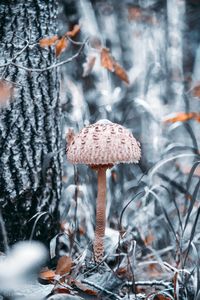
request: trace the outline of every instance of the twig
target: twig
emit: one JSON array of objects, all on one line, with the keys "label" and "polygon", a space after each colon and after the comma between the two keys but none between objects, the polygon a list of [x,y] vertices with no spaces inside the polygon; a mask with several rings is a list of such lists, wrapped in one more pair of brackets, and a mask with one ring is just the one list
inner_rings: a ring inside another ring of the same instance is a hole
[{"label": "twig", "polygon": [[[152,281],[137,281],[135,282],[135,286],[152,286],[150,287],[157,286],[161,286],[167,288],[169,288],[171,284],[171,282],[167,282],[154,280]],[[127,286],[132,286],[132,281],[129,282],[129,281],[124,284]]]},{"label": "twig", "polygon": [[104,293],[106,293],[106,294],[111,296],[115,299],[121,300],[122,298],[117,295],[114,293],[113,293],[106,289],[100,286],[95,283],[89,281],[85,279],[83,280],[82,281],[82,282],[91,286],[95,288]]},{"label": "twig", "polygon": [[72,39],[71,39],[67,34],[66,37],[72,44],[77,45],[81,45],[84,43],[75,41]]},{"label": "twig", "polygon": [[[36,69],[26,67],[21,65],[19,65],[13,62],[10,62],[10,65],[12,65],[18,68],[22,69],[26,71],[33,72],[42,72],[50,70],[61,66],[72,61],[80,55],[84,48],[88,40],[87,38],[86,41],[82,43],[82,45],[77,53],[71,57],[65,60],[55,64],[53,64],[45,68],[34,68]],[[8,64],[3,64],[5,65],[0,65],[0,68],[4,67]]]}]

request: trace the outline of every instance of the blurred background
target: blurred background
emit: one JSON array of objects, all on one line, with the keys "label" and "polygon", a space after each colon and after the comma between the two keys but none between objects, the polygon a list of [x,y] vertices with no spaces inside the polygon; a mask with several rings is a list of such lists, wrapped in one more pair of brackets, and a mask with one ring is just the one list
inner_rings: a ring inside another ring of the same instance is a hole
[{"label": "blurred background", "polygon": [[[76,1],[62,0],[60,4],[60,14],[59,19],[61,35],[76,24],[80,24],[81,30],[74,40],[79,42],[89,38],[82,54],[73,62],[62,67],[61,86],[63,140],[69,127],[77,132],[85,126],[101,119],[107,119],[129,128],[141,144],[142,158],[138,165],[118,165],[109,170],[107,176],[107,226],[108,250],[111,244],[115,249],[119,232],[125,232],[129,243],[137,242],[136,258],[145,262],[155,250],[159,258],[177,267],[183,267],[189,240],[193,241],[195,249],[199,250],[199,224],[198,220],[199,196],[199,146],[200,54],[199,42],[200,38],[200,1],[173,0],[163,1],[154,0],[128,1],[94,1],[84,0]],[[73,166],[64,160],[63,190],[60,211],[62,220],[75,230],[79,229],[79,234],[86,237],[86,246],[93,239],[94,233],[97,181],[96,174],[86,166]],[[102,67],[98,47],[92,46],[96,40],[104,47],[109,48],[111,54],[127,73],[129,80],[129,85],[113,73]],[[142,274],[147,277],[157,277],[162,268],[153,265]],[[64,58],[74,54],[80,46],[75,44],[62,54]],[[91,57],[95,57],[95,65],[85,74],[85,65]],[[185,260],[190,268],[198,258],[193,254]],[[162,269],[162,278],[168,275]],[[146,268],[145,264],[141,262],[138,266]],[[112,249],[109,254],[112,261]],[[196,233],[191,235],[192,230]]]}]

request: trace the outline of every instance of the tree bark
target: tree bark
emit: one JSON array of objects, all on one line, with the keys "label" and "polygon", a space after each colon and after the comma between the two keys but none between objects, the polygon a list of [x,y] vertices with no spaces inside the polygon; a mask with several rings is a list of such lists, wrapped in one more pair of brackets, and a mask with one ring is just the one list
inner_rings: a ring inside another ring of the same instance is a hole
[{"label": "tree bark", "polygon": [[[39,220],[34,234],[34,238],[47,242],[56,231],[58,223],[58,202],[61,191],[61,173],[62,165],[60,117],[58,73],[56,69],[40,72],[26,71],[12,64],[4,68],[0,68],[1,77],[14,83],[14,95],[9,105],[0,112],[0,202],[2,210],[2,214],[10,244],[22,239],[30,238],[34,220],[27,222],[38,212],[47,211],[48,213]],[[29,43],[25,50],[12,62],[30,68],[45,68],[55,62],[54,50],[49,48],[44,49],[39,46],[38,41],[42,37],[55,35],[57,27],[56,23],[57,9],[57,3],[53,0],[30,0],[24,1],[14,0],[0,2],[0,65],[4,64],[14,57]],[[2,240],[0,235],[0,245]]]}]

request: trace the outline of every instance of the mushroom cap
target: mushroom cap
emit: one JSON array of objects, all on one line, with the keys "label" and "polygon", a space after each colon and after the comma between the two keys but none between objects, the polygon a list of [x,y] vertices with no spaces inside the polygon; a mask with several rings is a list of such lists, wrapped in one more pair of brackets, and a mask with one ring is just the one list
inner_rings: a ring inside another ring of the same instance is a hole
[{"label": "mushroom cap", "polygon": [[83,128],[79,133],[74,136],[72,141],[69,144],[67,150],[67,157],[70,162],[74,164],[86,164],[94,166],[97,165],[106,165],[124,163],[136,163],[140,160],[141,154],[140,145],[133,136],[131,132],[127,129],[119,124],[113,123],[107,120],[102,120],[90,125]]}]

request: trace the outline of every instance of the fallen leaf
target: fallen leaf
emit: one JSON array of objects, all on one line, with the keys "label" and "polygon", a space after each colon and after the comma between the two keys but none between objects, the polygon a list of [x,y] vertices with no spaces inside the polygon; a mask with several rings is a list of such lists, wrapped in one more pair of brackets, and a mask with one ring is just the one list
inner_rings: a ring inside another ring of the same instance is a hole
[{"label": "fallen leaf", "polygon": [[111,55],[110,52],[110,50],[106,48],[102,48],[101,53],[101,65],[105,68],[109,70],[110,72],[114,72],[119,78],[129,84],[129,80],[128,76],[126,72],[115,60]]},{"label": "fallen leaf", "polygon": [[52,283],[56,274],[55,273],[54,271],[47,268],[43,269],[39,274],[39,281],[44,284],[45,283]]},{"label": "fallen leaf", "polygon": [[67,48],[68,44],[68,43],[65,36],[64,36],[57,42],[56,47],[56,57],[57,57]]},{"label": "fallen leaf", "polygon": [[66,287],[57,287],[53,290],[53,294],[71,294],[71,290]]},{"label": "fallen leaf", "polygon": [[63,256],[59,258],[56,269],[55,274],[57,274],[61,275],[61,276],[70,272],[71,271],[72,263],[73,263],[72,259],[68,256]]},{"label": "fallen leaf", "polygon": [[83,65],[83,75],[81,76],[85,77],[88,76],[91,72],[94,66],[96,59],[96,57],[94,56],[88,56],[85,63]]},{"label": "fallen leaf", "polygon": [[73,283],[77,288],[86,293],[89,295],[97,295],[97,292],[94,290],[93,290],[86,285],[81,283],[81,282],[78,281],[74,279],[73,282]]},{"label": "fallen leaf", "polygon": [[127,271],[127,267],[122,267],[118,268],[116,272],[118,276],[122,276],[126,275]]},{"label": "fallen leaf", "polygon": [[71,31],[69,31],[65,34],[69,37],[75,37],[80,31],[80,25],[78,25],[76,24]]},{"label": "fallen leaf", "polygon": [[5,106],[8,105],[9,102],[13,94],[14,89],[13,85],[5,80],[0,80],[0,108]]},{"label": "fallen leaf", "polygon": [[161,294],[158,294],[152,299],[157,300],[170,300],[172,299],[166,296]]},{"label": "fallen leaf", "polygon": [[187,121],[191,119],[196,119],[199,123],[200,121],[200,115],[199,113],[189,112],[191,113],[186,113],[180,112],[182,113],[177,113],[175,117],[165,119],[164,122],[167,123],[183,122]]},{"label": "fallen leaf", "polygon": [[54,45],[57,40],[58,40],[58,36],[56,35],[54,36],[53,36],[49,38],[44,38],[39,41],[40,47],[44,47],[43,48]]}]

